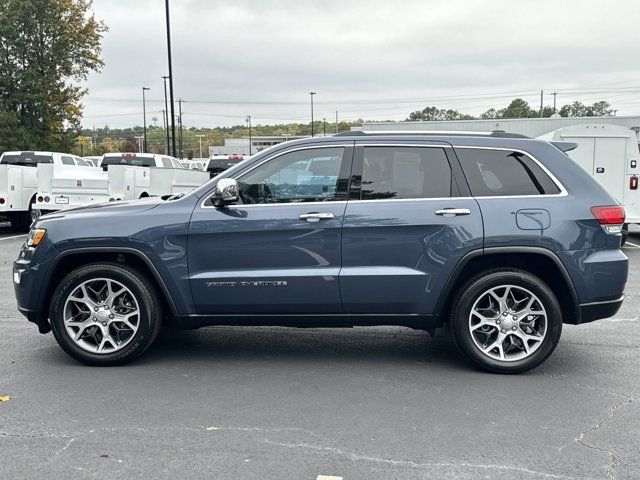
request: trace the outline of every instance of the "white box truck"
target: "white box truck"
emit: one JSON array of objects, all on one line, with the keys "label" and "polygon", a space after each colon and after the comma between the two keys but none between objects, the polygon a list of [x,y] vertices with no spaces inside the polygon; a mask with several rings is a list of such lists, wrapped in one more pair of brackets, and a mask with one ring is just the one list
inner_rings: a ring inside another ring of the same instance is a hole
[{"label": "white box truck", "polygon": [[[607,189],[610,194],[620,202],[625,208],[627,224],[635,224],[640,224],[640,188],[639,184],[640,168],[640,152],[636,132],[628,128],[609,124],[582,124],[562,128],[548,133],[538,138],[550,141],[559,141],[576,143],[578,147],[566,153],[578,163]],[[626,239],[627,225],[623,230],[623,238]]]},{"label": "white box truck", "polygon": [[38,169],[42,164],[49,167],[74,166],[81,165],[90,168],[86,162],[79,157],[64,153],[36,151],[11,151],[3,153],[0,157],[0,215],[9,220],[14,228],[22,230],[28,229],[34,219],[39,217],[42,209],[37,203],[38,179]]}]

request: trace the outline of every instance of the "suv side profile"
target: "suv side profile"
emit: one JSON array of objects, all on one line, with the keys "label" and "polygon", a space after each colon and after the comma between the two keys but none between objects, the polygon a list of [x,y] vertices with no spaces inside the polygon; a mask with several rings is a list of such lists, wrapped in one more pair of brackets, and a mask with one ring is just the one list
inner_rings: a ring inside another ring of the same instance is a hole
[{"label": "suv side profile", "polygon": [[153,341],[165,321],[189,329],[210,325],[273,325],[331,327],[399,325],[430,331],[447,324],[460,351],[474,364],[491,372],[518,373],[534,368],[550,356],[559,341],[563,323],[580,324],[614,315],[622,303],[629,261],[620,248],[624,209],[589,175],[563,152],[571,147],[497,132],[482,134],[349,134],[281,143],[238,164],[186,195],[113,203],[42,216],[34,224],[14,266],[14,284],[19,310],[44,333],[51,331],[66,353],[89,365],[121,364],[142,353]]}]

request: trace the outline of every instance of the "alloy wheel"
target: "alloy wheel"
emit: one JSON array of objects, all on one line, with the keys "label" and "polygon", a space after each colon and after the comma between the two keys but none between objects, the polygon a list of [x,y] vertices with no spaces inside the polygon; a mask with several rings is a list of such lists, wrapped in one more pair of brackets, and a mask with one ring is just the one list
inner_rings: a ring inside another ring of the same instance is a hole
[{"label": "alloy wheel", "polygon": [[514,285],[502,285],[489,289],[478,296],[471,309],[469,316],[469,331],[476,347],[485,355],[495,360],[504,361],[517,361],[531,356],[542,344],[547,331],[548,319],[545,308],[541,300],[528,289]]},{"label": "alloy wheel", "polygon": [[82,282],[67,297],[64,308],[64,323],[67,334],[81,348],[92,353],[103,354],[113,353],[125,347],[134,337],[140,324],[140,311],[139,302],[129,288],[114,280],[106,278],[97,278]]}]

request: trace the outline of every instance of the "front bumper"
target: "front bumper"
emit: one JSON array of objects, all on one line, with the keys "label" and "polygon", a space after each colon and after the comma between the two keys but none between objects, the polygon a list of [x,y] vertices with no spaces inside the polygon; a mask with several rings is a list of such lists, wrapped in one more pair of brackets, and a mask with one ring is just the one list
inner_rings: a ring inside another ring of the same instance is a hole
[{"label": "front bumper", "polygon": [[608,318],[613,316],[618,312],[624,301],[624,295],[617,299],[610,301],[596,302],[579,305],[580,311],[580,324],[587,323],[602,319]]}]

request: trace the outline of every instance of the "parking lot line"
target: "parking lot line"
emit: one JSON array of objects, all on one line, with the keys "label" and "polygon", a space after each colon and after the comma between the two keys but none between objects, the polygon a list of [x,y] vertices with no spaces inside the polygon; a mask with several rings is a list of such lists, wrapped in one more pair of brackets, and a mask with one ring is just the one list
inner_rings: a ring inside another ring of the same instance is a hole
[{"label": "parking lot line", "polygon": [[628,241],[627,242],[626,240],[625,245],[629,245],[636,248],[640,248],[640,245],[638,245]]},{"label": "parking lot line", "polygon": [[343,477],[333,476],[322,475],[318,475],[316,480],[343,480]]},{"label": "parking lot line", "polygon": [[7,240],[19,238],[26,236],[26,234],[20,234],[22,235],[17,235],[1,238],[0,237],[0,241],[5,240]]}]

